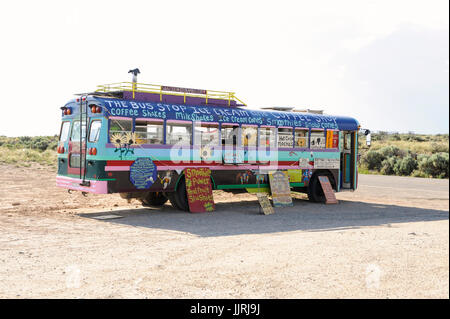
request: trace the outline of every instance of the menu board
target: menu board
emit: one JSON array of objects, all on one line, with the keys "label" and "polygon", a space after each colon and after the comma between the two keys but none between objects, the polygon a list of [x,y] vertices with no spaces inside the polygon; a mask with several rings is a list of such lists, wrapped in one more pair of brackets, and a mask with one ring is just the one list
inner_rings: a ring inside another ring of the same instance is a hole
[{"label": "menu board", "polygon": [[275,173],[269,173],[269,181],[272,195],[273,203],[274,207],[280,207],[293,206],[293,204],[290,191],[290,187],[288,177],[284,172],[280,171],[276,171]]},{"label": "menu board", "polygon": [[274,210],[271,204],[267,195],[268,194],[258,193],[257,192],[257,197],[260,204],[263,210],[264,215],[274,214]]},{"label": "menu board", "polygon": [[204,167],[202,168],[185,168],[185,174],[186,188],[190,212],[193,213],[210,212],[214,211],[215,207],[213,198],[211,182],[210,176],[212,171],[208,168]]},{"label": "menu board", "polygon": [[150,158],[137,158],[134,162],[130,167],[130,180],[134,186],[138,189],[148,189],[157,179],[157,167]]},{"label": "menu board", "polygon": [[337,204],[338,202],[336,198],[328,178],[327,176],[318,176],[319,180],[325,196],[326,200],[326,204]]}]

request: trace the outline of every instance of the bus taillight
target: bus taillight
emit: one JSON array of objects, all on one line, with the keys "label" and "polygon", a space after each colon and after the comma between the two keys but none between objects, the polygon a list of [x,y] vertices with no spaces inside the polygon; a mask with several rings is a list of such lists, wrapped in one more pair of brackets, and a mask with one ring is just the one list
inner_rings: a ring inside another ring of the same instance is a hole
[{"label": "bus taillight", "polygon": [[95,148],[89,148],[88,153],[90,155],[97,155],[97,149]]}]

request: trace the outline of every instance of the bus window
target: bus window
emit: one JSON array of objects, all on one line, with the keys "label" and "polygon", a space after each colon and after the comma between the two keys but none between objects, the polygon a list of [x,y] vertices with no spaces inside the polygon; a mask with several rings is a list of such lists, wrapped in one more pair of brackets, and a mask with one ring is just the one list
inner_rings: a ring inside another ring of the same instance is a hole
[{"label": "bus window", "polygon": [[219,131],[218,124],[209,124],[203,123],[199,125],[195,125],[195,144],[198,145],[205,146],[203,145],[215,146],[219,145]]},{"label": "bus window", "polygon": [[325,132],[322,130],[311,130],[310,141],[310,148],[313,149],[324,149],[326,145],[326,143]]},{"label": "bus window", "polygon": [[295,129],[295,146],[299,148],[306,148],[308,147],[307,143],[308,139],[308,135],[309,131],[308,129]]},{"label": "bus window", "polygon": [[70,128],[70,122],[66,121],[64,122],[62,122],[62,124],[60,132],[60,136],[59,141],[62,142],[66,142],[68,140]]},{"label": "bus window", "polygon": [[221,130],[222,141],[222,145],[229,146],[237,146],[237,137],[239,132],[239,128],[238,126],[226,125],[222,125]]},{"label": "bus window", "polygon": [[326,142],[326,148],[338,148],[339,136],[339,131],[329,130],[327,130],[326,137],[327,135]]},{"label": "bus window", "polygon": [[163,144],[164,140],[163,135],[164,127],[162,122],[140,121],[136,121],[135,125],[136,143],[139,144]]},{"label": "bus window", "polygon": [[110,136],[116,133],[124,134],[132,131],[132,120],[121,120],[111,119],[110,124],[109,134]]},{"label": "bus window", "polygon": [[242,132],[242,138],[241,140],[242,146],[248,147],[246,146],[257,146],[257,127],[251,126],[242,126],[241,130]]},{"label": "bus window", "polygon": [[293,146],[293,130],[290,128],[278,128],[278,143],[277,143],[279,148],[292,148]]},{"label": "bus window", "polygon": [[270,148],[271,147],[275,147],[275,139],[276,133],[275,128],[265,127],[260,127],[259,130],[259,146],[262,147]]},{"label": "bus window", "polygon": [[[74,121],[73,124],[71,138],[72,141],[80,141],[80,121]],[[82,139],[84,142],[86,135],[86,127],[85,122],[83,122],[82,127]]]},{"label": "bus window", "polygon": [[167,130],[166,143],[170,145],[191,145],[192,135],[192,125],[190,124],[183,124],[167,123]]},{"label": "bus window", "polygon": [[88,141],[91,142],[97,142],[99,138],[100,134],[101,125],[101,121],[99,120],[95,120],[91,122],[91,124],[90,131]]}]

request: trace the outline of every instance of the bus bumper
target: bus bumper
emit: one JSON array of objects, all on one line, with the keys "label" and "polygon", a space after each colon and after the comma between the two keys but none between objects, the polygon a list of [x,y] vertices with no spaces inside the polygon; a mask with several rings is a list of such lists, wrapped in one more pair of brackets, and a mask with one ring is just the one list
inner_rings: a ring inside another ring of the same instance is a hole
[{"label": "bus bumper", "polygon": [[107,181],[88,180],[90,186],[82,186],[79,184],[83,181],[80,179],[58,175],[56,178],[56,186],[68,189],[73,190],[98,194],[107,194]]}]

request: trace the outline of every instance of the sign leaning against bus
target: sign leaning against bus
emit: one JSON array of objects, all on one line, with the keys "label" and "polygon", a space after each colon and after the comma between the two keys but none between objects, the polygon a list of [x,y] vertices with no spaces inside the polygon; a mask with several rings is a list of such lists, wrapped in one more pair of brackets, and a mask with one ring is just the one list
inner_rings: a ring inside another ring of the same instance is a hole
[{"label": "sign leaning against bus", "polygon": [[267,190],[269,186],[268,173],[276,171],[285,171],[289,178],[289,186],[293,191],[307,193],[310,200],[316,202],[325,202],[325,196],[319,181],[319,176],[327,176],[334,191],[355,190],[357,186],[357,135],[360,127],[358,121],[350,117],[286,111],[249,109],[230,92],[225,92],[146,85],[137,83],[129,86],[101,86],[97,91],[79,96],[69,101],[62,107],[62,119],[58,149],[58,170],[56,180],[57,186],[73,190],[101,194],[119,193],[125,198],[137,198],[146,206],[162,206],[168,201],[179,210],[189,211],[185,174],[186,169],[209,168],[212,189],[233,192]]}]

